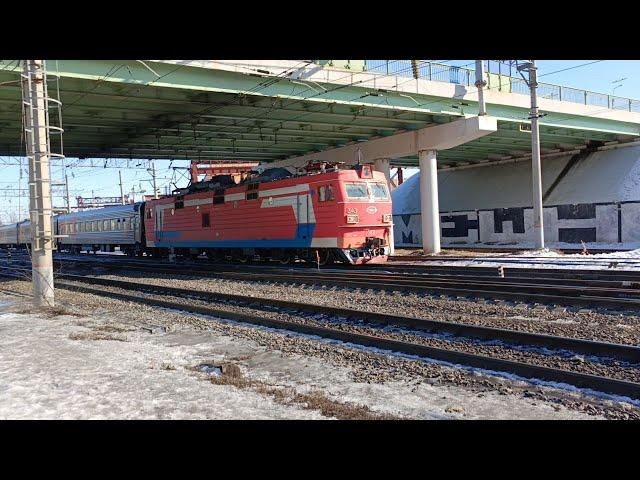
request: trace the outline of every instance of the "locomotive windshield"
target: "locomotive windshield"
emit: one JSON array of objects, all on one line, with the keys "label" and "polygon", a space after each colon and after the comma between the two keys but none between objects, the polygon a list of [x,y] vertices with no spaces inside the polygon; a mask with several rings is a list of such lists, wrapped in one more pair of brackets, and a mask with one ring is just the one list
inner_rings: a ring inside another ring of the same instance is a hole
[{"label": "locomotive windshield", "polygon": [[388,198],[387,189],[384,183],[370,183],[360,182],[358,183],[346,183],[345,185],[347,196],[352,199],[367,199],[372,198],[376,200],[387,200]]},{"label": "locomotive windshield", "polygon": [[359,183],[346,183],[345,185],[347,196],[350,198],[368,198],[369,195],[367,189],[367,185],[363,181]]},{"label": "locomotive windshield", "polygon": [[388,198],[387,195],[387,191],[386,186],[382,183],[374,183],[370,184],[371,191],[373,195],[374,198],[380,200],[385,200]]}]

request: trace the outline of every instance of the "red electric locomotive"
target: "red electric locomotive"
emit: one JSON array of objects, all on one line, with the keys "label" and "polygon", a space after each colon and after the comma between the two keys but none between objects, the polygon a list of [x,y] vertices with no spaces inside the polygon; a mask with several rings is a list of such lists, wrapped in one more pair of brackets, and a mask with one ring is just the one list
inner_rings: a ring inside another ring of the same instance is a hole
[{"label": "red electric locomotive", "polygon": [[210,257],[224,257],[243,262],[256,257],[279,260],[283,264],[298,258],[324,264],[334,261],[356,264],[385,261],[389,252],[390,230],[392,226],[391,199],[384,174],[373,170],[369,164],[346,169],[323,164],[308,167],[305,175],[294,175],[286,169],[270,169],[246,179],[238,185],[228,176],[213,177],[210,181],[193,184],[189,188],[175,191],[171,197],[148,201],[144,205],[144,233],[147,252],[162,256],[172,252],[179,255],[197,255],[204,252]]}]

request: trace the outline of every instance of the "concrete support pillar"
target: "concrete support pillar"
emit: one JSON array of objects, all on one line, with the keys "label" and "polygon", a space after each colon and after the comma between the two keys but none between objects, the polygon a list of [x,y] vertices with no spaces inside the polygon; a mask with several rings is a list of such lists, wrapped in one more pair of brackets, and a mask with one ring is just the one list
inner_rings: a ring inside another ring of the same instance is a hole
[{"label": "concrete support pillar", "polygon": [[30,215],[32,234],[31,256],[32,268],[33,302],[36,307],[54,306],[54,286],[52,252],[53,244],[51,183],[49,158],[50,154],[49,145],[47,104],[44,68],[44,60],[25,60],[22,78],[23,104],[25,115],[25,127],[26,147],[29,165]]},{"label": "concrete support pillar", "polygon": [[440,241],[440,222],[438,192],[436,150],[421,150],[419,154],[420,182],[421,216],[421,227],[423,247],[425,254],[437,254],[441,252]]},{"label": "concrete support pillar", "polygon": [[388,184],[390,183],[390,160],[386,158],[381,158],[383,159],[376,159],[374,162],[374,169],[383,173],[384,173],[385,176]]},{"label": "concrete support pillar", "polygon": [[[385,176],[387,185],[387,189],[390,196],[391,192],[391,185],[390,164],[390,160],[387,158],[383,158],[381,159],[376,159],[374,163],[374,169],[377,171],[383,172]],[[389,238],[390,250],[389,254],[392,255],[395,253],[394,227],[392,222],[389,231]]]}]

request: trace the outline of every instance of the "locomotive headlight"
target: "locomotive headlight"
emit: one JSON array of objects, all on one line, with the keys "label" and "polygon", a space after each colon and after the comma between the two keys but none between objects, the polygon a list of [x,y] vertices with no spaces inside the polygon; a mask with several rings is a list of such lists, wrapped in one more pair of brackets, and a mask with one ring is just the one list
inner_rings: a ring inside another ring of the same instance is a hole
[{"label": "locomotive headlight", "polygon": [[359,221],[359,216],[356,214],[350,214],[346,216],[346,223],[351,224],[357,224]]},{"label": "locomotive headlight", "polygon": [[392,221],[392,214],[384,214],[383,217],[383,222],[386,223],[391,223]]}]

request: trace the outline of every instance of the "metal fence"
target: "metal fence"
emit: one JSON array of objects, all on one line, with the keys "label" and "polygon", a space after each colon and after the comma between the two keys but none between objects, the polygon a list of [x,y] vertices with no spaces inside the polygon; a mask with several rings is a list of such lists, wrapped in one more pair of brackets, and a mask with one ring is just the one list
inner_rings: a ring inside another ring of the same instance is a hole
[{"label": "metal fence", "polygon": [[[475,83],[475,69],[448,65],[422,60],[416,60],[415,71],[411,60],[365,60],[365,70],[381,74],[414,77],[434,81],[471,86]],[[538,96],[542,98],[603,107],[609,109],[624,110],[640,113],[640,100],[637,100],[551,84],[538,83]],[[487,68],[487,88],[493,90],[519,94],[529,95],[529,89],[525,81],[520,77],[515,76],[515,67],[501,63],[488,61]]]}]

